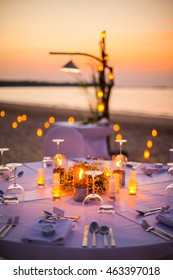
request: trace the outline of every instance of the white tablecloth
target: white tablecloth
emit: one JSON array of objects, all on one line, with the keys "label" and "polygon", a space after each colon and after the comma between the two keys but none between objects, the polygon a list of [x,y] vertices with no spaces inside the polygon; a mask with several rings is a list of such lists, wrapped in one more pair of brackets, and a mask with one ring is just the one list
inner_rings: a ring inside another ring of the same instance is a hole
[{"label": "white tablecloth", "polygon": [[[138,187],[137,196],[134,198],[129,197],[127,190],[128,173],[130,169],[128,168],[126,174],[126,186],[120,190],[119,194],[115,202],[109,202],[106,196],[103,196],[105,204],[113,204],[115,209],[115,214],[98,214],[98,206],[94,205],[89,205],[83,206],[83,204],[74,201],[72,196],[62,197],[60,201],[53,201],[51,197],[50,189],[52,174],[52,170],[49,166],[46,170],[45,198],[44,195],[39,199],[22,203],[15,205],[0,205],[0,227],[4,225],[8,218],[20,215],[20,220],[18,225],[10,231],[8,235],[0,241],[1,256],[8,259],[102,259],[172,259],[173,257],[173,240],[167,241],[151,233],[147,233],[141,228],[140,224],[143,218],[135,210],[142,207],[151,208],[165,206],[168,202],[164,195],[164,188],[171,182],[171,178],[166,172],[159,174],[154,174],[150,177],[143,175],[137,176],[138,180]],[[34,222],[43,217],[42,210],[52,211],[54,206],[63,209],[66,215],[81,215],[80,219],[74,223],[74,227],[72,231],[66,239],[64,245],[52,245],[48,244],[42,245],[24,244],[21,240],[24,235]],[[91,242],[92,234],[89,232],[89,244],[87,248],[82,248],[83,231],[85,225],[89,225],[93,221],[97,221],[99,225],[106,225],[112,227],[115,237],[117,246],[104,248],[103,244],[103,237],[99,232],[97,235],[97,247],[92,249]],[[24,176],[17,181],[25,188],[26,197],[30,191],[36,191],[37,169],[42,163],[29,163],[25,166],[20,167],[24,172]],[[155,218],[155,214],[145,218],[152,225],[156,225],[165,230],[173,234],[173,229],[160,223]],[[5,190],[10,182],[1,182],[1,189]]]}]

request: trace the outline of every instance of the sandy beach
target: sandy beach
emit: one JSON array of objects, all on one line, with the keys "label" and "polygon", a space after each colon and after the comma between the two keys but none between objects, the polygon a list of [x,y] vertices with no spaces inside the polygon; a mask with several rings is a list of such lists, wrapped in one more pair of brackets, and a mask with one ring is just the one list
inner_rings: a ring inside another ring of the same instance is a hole
[{"label": "sandy beach", "polygon": [[[34,106],[0,103],[0,111],[5,111],[5,116],[0,116],[0,147],[6,147],[10,149],[9,151],[5,153],[5,162],[20,162],[41,161],[43,156],[42,151],[42,144],[44,136],[50,128],[44,128],[44,122],[48,121],[50,116],[54,117],[56,121],[67,121],[69,116],[73,116],[76,121],[83,121],[89,114],[89,112],[63,109]],[[114,142],[116,134],[121,133],[124,139],[127,139],[127,143],[124,145],[124,149],[128,156],[128,161],[153,162],[161,162],[165,164],[170,161],[170,154],[169,150],[173,144],[173,120],[169,119],[139,116],[140,115],[124,115],[119,113],[110,115],[110,122],[113,124],[120,124],[120,132],[114,132],[110,138],[110,142],[111,152],[115,154],[118,150],[118,145]],[[147,148],[146,144],[147,140],[153,140],[153,147],[149,149],[151,155],[149,159],[145,160],[143,156],[143,152]],[[17,116],[26,114],[27,120],[18,124],[16,129],[12,128],[12,123],[17,120]],[[39,138],[36,134],[37,128],[42,128],[43,132],[43,136]],[[151,134],[152,129],[156,129],[158,133],[157,137],[153,137]]]}]

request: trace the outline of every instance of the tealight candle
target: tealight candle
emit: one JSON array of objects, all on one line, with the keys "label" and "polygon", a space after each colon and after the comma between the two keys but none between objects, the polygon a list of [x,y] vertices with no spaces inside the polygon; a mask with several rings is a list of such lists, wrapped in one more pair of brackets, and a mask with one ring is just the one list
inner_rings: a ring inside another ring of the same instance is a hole
[{"label": "tealight candle", "polygon": [[38,187],[43,187],[44,185],[44,168],[39,168],[38,171],[37,183]]},{"label": "tealight candle", "polygon": [[137,188],[136,174],[135,170],[131,170],[130,174],[129,179],[128,191],[130,196],[136,196]]},{"label": "tealight candle", "polygon": [[53,195],[53,199],[56,200],[60,199],[61,195],[61,191],[60,180],[60,174],[58,173],[53,173],[53,189],[52,191]]}]

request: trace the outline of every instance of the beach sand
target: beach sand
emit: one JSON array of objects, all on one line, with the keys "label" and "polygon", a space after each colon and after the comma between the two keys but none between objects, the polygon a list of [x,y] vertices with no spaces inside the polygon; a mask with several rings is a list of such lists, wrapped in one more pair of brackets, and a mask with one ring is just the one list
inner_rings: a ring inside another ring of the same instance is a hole
[{"label": "beach sand", "polygon": [[[51,108],[34,106],[11,104],[4,104],[0,103],[0,111],[5,110],[5,116],[0,118],[0,147],[6,147],[10,149],[8,152],[5,152],[4,157],[6,162],[20,162],[41,161],[43,156],[42,151],[42,144],[44,136],[47,133],[48,129],[44,128],[44,122],[48,121],[50,116],[54,117],[56,121],[67,121],[69,116],[73,116],[76,121],[83,121],[89,114],[89,112],[78,111],[74,110],[68,110],[61,108]],[[123,149],[127,153],[129,161],[152,162],[161,162],[165,164],[170,162],[170,154],[169,150],[173,144],[173,120],[161,118],[147,117],[136,115],[110,114],[110,122],[113,124],[120,124],[120,132],[114,132],[110,138],[110,143],[111,151],[113,154],[118,152],[118,144],[114,142],[116,134],[121,133],[124,139],[127,139],[127,143],[125,143]],[[144,151],[147,147],[146,144],[147,140],[153,140],[153,147],[149,149],[151,155],[149,159],[144,159],[143,155]],[[26,114],[27,120],[18,124],[18,128],[14,129],[12,127],[12,122],[16,121],[18,115]],[[37,128],[42,128],[43,132],[43,136],[39,138],[36,134]],[[152,129],[156,129],[158,133],[157,137],[153,137],[151,134]]]}]

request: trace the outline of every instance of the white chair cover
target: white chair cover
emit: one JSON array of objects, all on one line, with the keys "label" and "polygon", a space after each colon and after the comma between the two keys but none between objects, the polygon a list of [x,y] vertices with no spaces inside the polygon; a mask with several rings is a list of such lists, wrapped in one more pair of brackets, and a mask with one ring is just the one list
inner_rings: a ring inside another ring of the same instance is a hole
[{"label": "white chair cover", "polygon": [[44,138],[43,143],[43,156],[50,156],[50,157],[54,156],[57,152],[57,143],[52,141],[54,139],[64,139],[64,142],[61,142],[59,147],[61,148],[59,149],[60,153],[62,153],[66,154],[67,159],[78,157],[85,157],[85,143],[83,137],[76,129],[68,127],[52,127],[47,133]]}]

